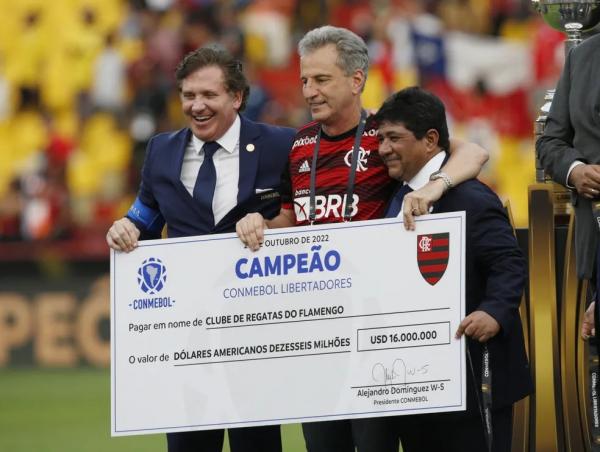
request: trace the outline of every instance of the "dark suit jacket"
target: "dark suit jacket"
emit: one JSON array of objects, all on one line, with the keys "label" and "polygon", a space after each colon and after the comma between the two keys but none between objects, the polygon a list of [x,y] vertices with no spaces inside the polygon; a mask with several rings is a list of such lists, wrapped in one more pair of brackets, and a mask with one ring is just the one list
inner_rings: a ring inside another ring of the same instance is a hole
[{"label": "dark suit jacket", "polygon": [[[545,127],[544,134],[536,143],[536,149],[543,167],[558,184],[566,185],[569,168],[576,159],[591,164],[600,164],[600,82],[600,34],[588,39],[573,49],[567,57],[552,103]],[[577,270],[579,277],[588,279],[592,276],[599,237],[598,228],[592,214],[590,201],[580,196],[573,189],[572,194],[572,202],[576,212],[575,231]]]},{"label": "dark suit jacket", "polygon": [[[500,332],[488,342],[491,363],[493,408],[500,408],[511,404],[532,392],[532,383],[528,361],[526,356],[521,322],[518,309],[526,280],[527,270],[524,258],[518,245],[504,208],[495,193],[479,181],[472,179],[449,190],[433,207],[433,213],[439,213],[466,210],[466,265],[466,315],[476,310],[482,310],[494,317],[501,327]],[[481,392],[482,347],[479,342],[467,338],[475,375],[475,383],[469,366],[467,370],[467,411],[478,414],[477,394]]]},{"label": "dark suit jacket", "polygon": [[[152,138],[147,147],[140,188],[136,202],[127,215],[142,232],[141,239],[159,238],[162,227],[166,221],[168,237],[177,237],[227,232],[233,232],[237,221],[249,212],[260,212],[265,218],[271,218],[279,213],[280,205],[279,190],[281,175],[287,163],[295,132],[293,129],[274,126],[253,122],[240,115],[241,121],[239,152],[239,161],[240,165],[237,204],[216,226],[207,225],[207,216],[179,179],[185,150],[191,137],[191,131],[187,128],[171,133],[162,133]],[[153,216],[152,227],[147,220],[149,211]]]}]

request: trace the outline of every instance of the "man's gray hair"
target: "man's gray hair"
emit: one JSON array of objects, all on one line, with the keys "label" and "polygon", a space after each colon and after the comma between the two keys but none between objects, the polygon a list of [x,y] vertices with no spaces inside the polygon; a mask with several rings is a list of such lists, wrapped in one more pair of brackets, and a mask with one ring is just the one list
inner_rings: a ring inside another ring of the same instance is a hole
[{"label": "man's gray hair", "polygon": [[357,70],[362,70],[366,78],[369,66],[369,59],[367,47],[363,39],[348,29],[326,25],[312,30],[305,34],[298,44],[298,52],[301,57],[330,44],[334,45],[338,53],[338,59],[336,63],[344,72],[348,76],[353,74]]}]

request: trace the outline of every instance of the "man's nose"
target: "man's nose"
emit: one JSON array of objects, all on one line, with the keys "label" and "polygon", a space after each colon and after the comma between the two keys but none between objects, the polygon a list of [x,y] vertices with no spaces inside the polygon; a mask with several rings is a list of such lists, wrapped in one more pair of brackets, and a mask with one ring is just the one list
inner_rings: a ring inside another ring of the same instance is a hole
[{"label": "man's nose", "polygon": [[198,112],[202,111],[205,107],[205,103],[203,99],[201,98],[196,98],[192,101],[191,108],[192,112]]},{"label": "man's nose", "polygon": [[384,139],[383,140],[379,142],[379,154],[383,156],[389,154],[391,149],[388,140]]},{"label": "man's nose", "polygon": [[317,92],[313,84],[309,81],[307,81],[303,86],[303,94],[306,99],[311,98],[315,96]]}]

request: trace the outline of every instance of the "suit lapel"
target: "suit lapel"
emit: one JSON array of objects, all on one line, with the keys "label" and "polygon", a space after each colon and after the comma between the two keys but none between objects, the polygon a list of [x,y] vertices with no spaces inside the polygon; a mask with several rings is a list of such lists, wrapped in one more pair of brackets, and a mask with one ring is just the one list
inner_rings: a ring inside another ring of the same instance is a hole
[{"label": "suit lapel", "polygon": [[261,149],[259,140],[260,134],[258,127],[256,124],[240,115],[241,125],[239,147],[239,174],[238,193],[237,200],[240,205],[255,195],[254,190],[255,182],[258,166],[258,162]]},{"label": "suit lapel", "polygon": [[169,176],[177,190],[185,199],[193,199],[181,181],[181,172],[185,151],[191,138],[191,130],[187,128],[180,131],[174,141],[173,157],[170,162]]}]

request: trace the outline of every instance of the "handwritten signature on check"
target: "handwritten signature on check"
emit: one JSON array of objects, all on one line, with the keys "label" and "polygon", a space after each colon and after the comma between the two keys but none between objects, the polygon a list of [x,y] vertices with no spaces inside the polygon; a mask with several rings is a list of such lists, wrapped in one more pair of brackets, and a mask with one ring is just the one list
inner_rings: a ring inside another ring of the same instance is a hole
[{"label": "handwritten signature on check", "polygon": [[401,384],[406,383],[406,376],[423,375],[429,373],[429,365],[428,363],[418,366],[407,366],[403,359],[397,358],[389,365],[379,362],[374,364],[371,371],[373,381],[385,384]]}]

